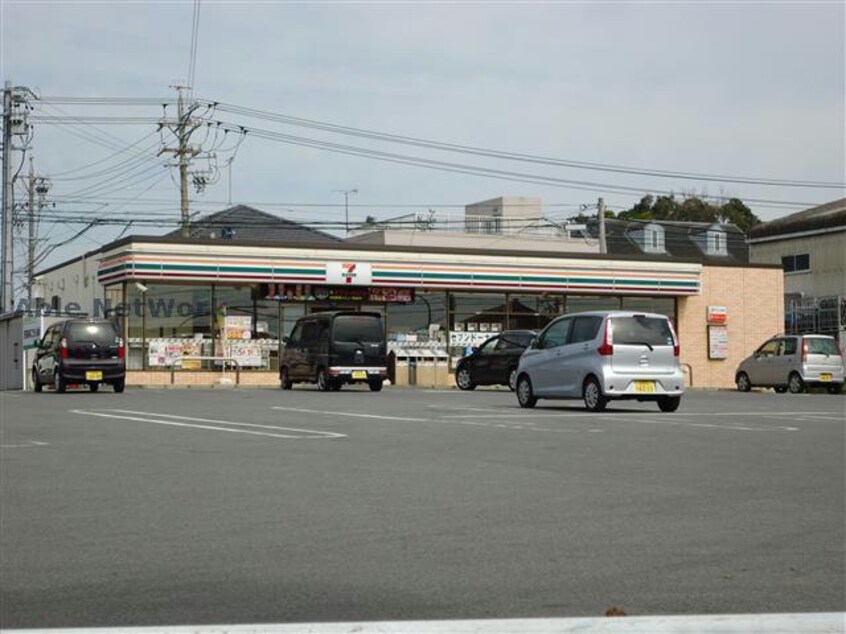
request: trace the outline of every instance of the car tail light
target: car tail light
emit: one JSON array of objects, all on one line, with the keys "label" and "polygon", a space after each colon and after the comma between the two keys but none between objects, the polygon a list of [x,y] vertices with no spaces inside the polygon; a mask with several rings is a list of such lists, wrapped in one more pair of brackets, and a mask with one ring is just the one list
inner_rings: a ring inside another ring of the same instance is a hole
[{"label": "car tail light", "polygon": [[118,340],[118,358],[123,359],[125,358],[126,351],[123,340],[124,339],[120,338]]},{"label": "car tail light", "polygon": [[610,320],[606,320],[604,327],[603,342],[597,349],[598,353],[602,356],[608,356],[613,355],[613,347],[611,337]]},{"label": "car tail light", "polygon": [[678,336],[673,325],[672,320],[669,320],[668,323],[674,341],[673,350],[674,357],[678,358],[680,355],[680,344]]},{"label": "car tail light", "polygon": [[63,337],[60,341],[60,359],[67,359],[69,356],[69,351],[67,343],[67,339]]},{"label": "car tail light", "polygon": [[802,344],[801,360],[804,364],[807,360],[808,352],[808,341],[805,339],[803,339]]}]

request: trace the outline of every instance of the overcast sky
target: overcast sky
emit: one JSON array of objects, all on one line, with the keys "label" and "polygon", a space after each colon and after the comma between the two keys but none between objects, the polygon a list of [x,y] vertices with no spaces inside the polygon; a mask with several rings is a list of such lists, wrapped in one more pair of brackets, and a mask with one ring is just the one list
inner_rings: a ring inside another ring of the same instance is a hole
[{"label": "overcast sky", "polygon": [[[441,141],[582,161],[668,170],[762,178],[844,182],[844,3],[350,3],[210,2],[201,3],[195,82],[196,97],[350,126]],[[193,2],[47,2],[2,0],[1,76],[45,96],[172,97],[170,86],[188,76]],[[248,134],[233,163],[233,202],[263,203],[262,208],[298,220],[337,221],[343,219],[343,196],[332,190],[357,188],[351,218],[386,217],[436,206],[461,212],[463,204],[502,195],[541,196],[549,214],[559,215],[603,196],[614,210],[630,206],[640,196],[610,193],[600,186],[585,190],[507,181],[379,162],[253,138]],[[97,190],[97,199],[84,209],[64,203],[62,197],[100,183],[104,178],[60,180],[60,174],[102,159],[115,152],[89,140],[102,129],[129,145],[153,131],[154,126],[51,126],[37,125],[32,145],[37,172],[56,176],[51,194],[60,212],[142,216],[146,213],[178,212],[178,192],[171,180],[139,166],[125,182]],[[653,191],[699,192],[814,204],[844,196],[844,190],[771,187],[658,178],[508,162],[373,142],[218,113],[216,118],[286,133],[445,161]],[[53,262],[117,237],[122,227],[101,228],[56,251]],[[228,199],[226,168],[219,182],[200,196],[192,193],[198,210],[222,209]],[[114,107],[60,106],[65,113],[108,116],[127,113]],[[126,159],[121,155],[66,176],[87,176]],[[766,220],[791,211],[749,202],[749,206]],[[44,230],[50,242],[72,235],[77,227],[64,225]],[[137,202],[100,208],[95,204],[137,196]],[[156,118],[160,107],[133,108],[132,113]],[[61,114],[46,106],[38,114]]]}]

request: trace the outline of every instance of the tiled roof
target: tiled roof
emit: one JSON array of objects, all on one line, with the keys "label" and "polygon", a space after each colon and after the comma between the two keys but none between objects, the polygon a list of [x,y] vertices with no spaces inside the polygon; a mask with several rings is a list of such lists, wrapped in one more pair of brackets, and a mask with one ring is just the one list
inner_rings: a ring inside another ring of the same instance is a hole
[{"label": "tiled roof", "polygon": [[[231,241],[257,241],[278,242],[337,243],[342,239],[289,220],[245,205],[238,205],[200,218],[190,224],[190,239],[217,239]],[[183,239],[181,228],[165,234],[166,238]]]},{"label": "tiled roof", "polygon": [[[710,255],[704,252],[694,239],[712,227],[716,223],[646,220],[628,220],[606,219],[606,241],[608,254],[646,255],[633,234],[651,224],[660,225],[664,230],[664,242],[665,254],[648,253],[651,258],[664,258],[668,260],[696,260],[705,263],[748,263],[748,249],[743,232],[735,225],[727,224],[717,225],[726,232],[727,255]],[[589,232],[593,238],[598,237],[598,225],[592,222],[589,226]]]}]

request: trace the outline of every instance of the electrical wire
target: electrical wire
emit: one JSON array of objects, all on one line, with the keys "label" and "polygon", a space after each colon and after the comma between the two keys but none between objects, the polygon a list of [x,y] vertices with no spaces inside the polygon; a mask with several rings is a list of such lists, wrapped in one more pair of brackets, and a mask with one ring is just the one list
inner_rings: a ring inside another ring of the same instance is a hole
[{"label": "electrical wire", "polygon": [[133,143],[110,154],[96,161],[79,167],[52,174],[50,177],[53,180],[74,180],[70,178],[65,178],[70,174],[74,174],[78,172],[83,171],[100,164],[108,161],[136,147],[148,139],[158,134],[154,131],[145,135]]},{"label": "electrical wire", "polygon": [[[334,143],[306,137],[301,137],[263,129],[238,127],[237,129],[244,130],[251,136],[278,142],[392,163],[409,165],[441,171],[493,178],[502,180],[589,191],[596,193],[611,192],[630,195],[642,196],[645,191],[660,194],[674,196],[673,191],[574,180],[548,176],[442,161],[414,156],[380,151],[368,148]],[[807,207],[811,205],[807,202],[785,201],[767,199],[745,198],[746,201],[777,207]],[[711,196],[716,200],[730,200],[734,196]],[[226,126],[231,124],[221,123]]]},{"label": "electrical wire", "polygon": [[212,102],[217,110],[247,117],[375,140],[458,153],[539,164],[605,172],[629,174],[654,177],[768,186],[846,189],[846,182],[811,181],[807,180],[760,178],[644,168],[604,163],[580,161],[435,141],[421,138],[394,134],[336,124],[234,105],[223,102]]},{"label": "electrical wire", "polygon": [[194,0],[191,41],[187,80],[189,95],[193,94],[195,78],[195,73],[197,57],[198,45],[199,19],[200,15],[200,0]]}]

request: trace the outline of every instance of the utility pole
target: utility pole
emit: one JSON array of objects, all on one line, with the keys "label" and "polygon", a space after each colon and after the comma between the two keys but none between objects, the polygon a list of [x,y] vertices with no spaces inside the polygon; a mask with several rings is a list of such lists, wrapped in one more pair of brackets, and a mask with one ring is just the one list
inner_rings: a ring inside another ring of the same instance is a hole
[{"label": "utility pole", "polygon": [[599,233],[599,241],[600,253],[604,254],[607,253],[605,211],[605,203],[603,197],[598,197],[598,211]]},{"label": "utility pole", "polygon": [[31,309],[32,295],[32,289],[34,278],[35,244],[36,244],[35,227],[35,177],[33,163],[33,157],[29,156],[29,172],[27,188],[28,192],[28,241],[27,264],[27,298],[28,302],[27,307]]},{"label": "utility pole", "polygon": [[12,135],[11,124],[12,102],[12,83],[7,79],[4,84],[3,97],[3,114],[2,179],[2,249],[2,293],[0,293],[0,314],[12,309],[14,300],[12,286],[13,260],[12,234],[13,223],[12,212],[13,206],[12,199],[13,191],[11,163]]},{"label": "utility pole", "polygon": [[190,224],[188,190],[188,170],[190,159],[198,154],[199,150],[189,145],[190,135],[201,125],[191,119],[191,115],[197,106],[186,107],[183,91],[188,87],[179,85],[174,87],[178,91],[177,108],[177,120],[175,124],[169,124],[164,121],[162,125],[171,126],[177,141],[177,148],[162,148],[158,154],[171,153],[176,157],[179,172],[180,184],[180,201],[182,237],[186,238],[190,237]]},{"label": "utility pole", "polygon": [[357,194],[359,191],[355,188],[351,189],[342,189],[334,190],[335,192],[344,194],[345,206],[345,231],[347,237],[349,234],[349,224],[348,203],[350,194]]},{"label": "utility pole", "polygon": [[[33,289],[35,282],[35,263],[37,239],[36,220],[37,215],[43,209],[45,202],[45,197],[50,188],[50,182],[45,177],[36,177],[33,166],[33,157],[29,156],[29,171],[27,187],[28,199],[28,242],[27,265],[27,292],[28,306],[32,307]],[[38,198],[36,204],[36,194]]]}]

